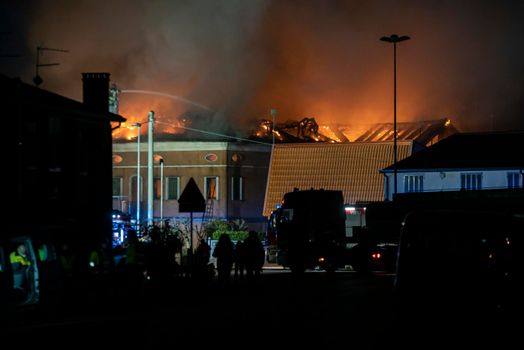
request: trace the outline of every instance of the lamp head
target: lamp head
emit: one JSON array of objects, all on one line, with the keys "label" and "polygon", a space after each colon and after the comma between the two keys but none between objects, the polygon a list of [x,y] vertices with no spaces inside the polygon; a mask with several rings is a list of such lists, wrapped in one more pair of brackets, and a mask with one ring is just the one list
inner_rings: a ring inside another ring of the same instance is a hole
[{"label": "lamp head", "polygon": [[399,36],[395,34],[390,35],[392,36],[386,37],[386,36],[379,39],[382,41],[388,42],[391,43],[395,43],[407,40],[411,39],[410,38],[409,36]]}]

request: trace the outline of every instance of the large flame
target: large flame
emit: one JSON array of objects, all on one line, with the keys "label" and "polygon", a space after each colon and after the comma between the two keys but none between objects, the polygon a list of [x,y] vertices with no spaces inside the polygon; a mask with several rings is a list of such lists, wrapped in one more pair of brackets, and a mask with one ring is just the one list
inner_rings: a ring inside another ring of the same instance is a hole
[{"label": "large flame", "polygon": [[143,96],[136,97],[134,96],[130,98],[128,96],[121,101],[119,114],[126,118],[126,122],[122,123],[120,128],[116,128],[113,132],[113,139],[124,140],[131,140],[136,139],[138,127],[135,124],[141,124],[140,131],[141,135],[147,134],[148,130],[147,116],[150,111],[155,111],[155,133],[162,134],[180,134],[185,132],[184,127],[189,127],[192,121],[184,115],[185,110],[168,101],[164,101],[160,98],[148,96],[142,97]]}]

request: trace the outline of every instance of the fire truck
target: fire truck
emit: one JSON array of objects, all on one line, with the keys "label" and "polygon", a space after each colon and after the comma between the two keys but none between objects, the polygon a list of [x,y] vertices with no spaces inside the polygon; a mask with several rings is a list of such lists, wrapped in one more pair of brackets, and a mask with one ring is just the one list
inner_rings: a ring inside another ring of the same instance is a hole
[{"label": "fire truck", "polygon": [[404,220],[411,213],[430,210],[469,211],[524,216],[524,189],[504,189],[473,191],[459,191],[412,193],[404,193],[396,195],[393,201],[377,201],[344,206],[341,191],[312,190],[285,193],[281,206],[271,213],[268,228],[268,256],[275,255],[275,261],[282,266],[297,270],[318,267],[331,270],[347,265],[360,272],[367,272],[371,270],[396,271],[398,250]]},{"label": "fire truck", "polygon": [[301,273],[308,269],[320,268],[330,272],[344,265],[345,241],[345,222],[346,218],[342,191],[318,189],[300,190],[296,189],[284,195],[281,205],[274,210],[269,219],[267,235],[268,245],[276,250],[276,262],[282,266],[289,268],[294,272]]},{"label": "fire truck", "polygon": [[132,228],[131,218],[129,214],[114,209],[112,212],[112,248],[118,248],[122,246],[127,238],[127,234]]}]

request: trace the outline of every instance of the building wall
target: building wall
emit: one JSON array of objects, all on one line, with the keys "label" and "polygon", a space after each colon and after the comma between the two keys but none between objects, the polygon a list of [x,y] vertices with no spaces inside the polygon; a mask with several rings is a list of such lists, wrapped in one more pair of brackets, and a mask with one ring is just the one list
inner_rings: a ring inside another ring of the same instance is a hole
[{"label": "building wall", "polygon": [[[520,174],[519,179],[519,186],[522,187],[522,171],[518,168],[513,169],[495,170],[445,170],[441,171],[437,170],[433,171],[413,171],[409,172],[402,170],[398,170],[397,185],[397,193],[405,193],[404,176],[423,176],[423,192],[455,191],[461,189],[461,174],[481,174],[481,189],[501,189],[508,188],[508,173],[516,173]],[[386,176],[385,187],[386,199],[391,200],[393,192],[393,174],[389,172]]]},{"label": "building wall", "polygon": [[[271,148],[263,145],[250,145],[250,146],[234,144],[230,144],[228,148],[228,158],[227,177],[228,189],[227,194],[228,198],[226,211],[228,217],[235,219],[243,219],[251,223],[258,223],[265,231],[266,220],[263,216],[263,206],[268,173],[269,162],[271,153]],[[241,200],[233,200],[232,196],[231,183],[233,176],[240,176],[243,180],[243,196]]]},{"label": "building wall", "polygon": [[[18,232],[28,234],[46,231],[53,235],[64,234],[64,238],[86,248],[89,243],[111,238],[111,181],[111,133],[109,119],[101,114],[93,113],[84,110],[80,103],[68,100],[57,95],[44,94],[37,100],[29,93],[24,95],[24,89],[31,91],[32,87],[2,91],[5,98],[1,115],[9,127],[8,137],[4,139],[3,148],[6,152],[6,160],[15,169],[6,173],[8,180],[5,187],[5,192],[8,205],[2,211],[5,219],[6,229],[11,234]],[[36,91],[34,97],[41,92]]]},{"label": "building wall", "polygon": [[[167,177],[180,177],[179,189],[181,193],[192,176],[202,193],[206,198],[205,187],[205,177],[218,177],[218,199],[213,201],[213,218],[230,219],[245,219],[253,229],[258,229],[263,221],[262,213],[263,195],[267,178],[267,172],[270,154],[270,147],[255,144],[243,145],[227,142],[182,142],[160,141],[154,143],[154,151],[155,159],[163,158],[163,187],[164,191],[163,210],[163,219],[187,217],[190,213],[179,213],[178,200],[168,200],[166,192],[167,186]],[[137,143],[113,143],[113,178],[122,177],[122,196],[113,198],[113,207],[130,213],[134,216],[136,212],[136,184],[133,180],[137,173]],[[143,180],[141,195],[141,218],[146,220],[147,206],[147,142],[141,142],[140,174]],[[243,200],[231,200],[231,176],[241,176],[244,181],[244,193]],[[160,200],[154,200],[154,220],[160,220]],[[161,166],[157,160],[154,165],[154,177],[160,178]],[[194,213],[194,217],[197,221],[202,218],[203,213]]]}]

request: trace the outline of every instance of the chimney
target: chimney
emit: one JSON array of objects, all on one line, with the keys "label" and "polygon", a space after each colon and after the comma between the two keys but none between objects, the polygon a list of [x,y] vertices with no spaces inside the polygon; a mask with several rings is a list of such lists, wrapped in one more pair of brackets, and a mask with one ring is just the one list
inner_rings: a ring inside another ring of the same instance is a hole
[{"label": "chimney", "polygon": [[83,102],[87,107],[93,111],[105,113],[109,112],[109,89],[110,73],[82,73],[83,89]]}]

